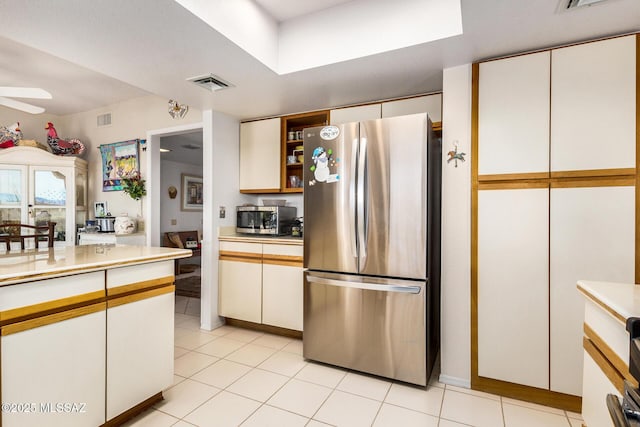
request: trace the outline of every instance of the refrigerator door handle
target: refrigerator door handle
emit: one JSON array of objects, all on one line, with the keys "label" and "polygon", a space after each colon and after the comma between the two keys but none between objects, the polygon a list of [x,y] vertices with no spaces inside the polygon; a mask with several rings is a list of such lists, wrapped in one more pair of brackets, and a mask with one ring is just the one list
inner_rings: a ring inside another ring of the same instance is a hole
[{"label": "refrigerator door handle", "polygon": [[367,199],[366,188],[366,182],[367,146],[367,140],[366,135],[362,137],[363,128],[361,125],[360,130],[361,134],[359,151],[358,155],[357,188],[357,212],[358,234],[357,238],[359,243],[358,247],[359,253],[359,271],[363,268],[365,264],[367,256],[366,244],[367,240],[367,220],[366,203]]},{"label": "refrigerator door handle", "polygon": [[357,229],[356,216],[356,180],[354,179],[356,176],[356,170],[358,151],[358,140],[356,137],[352,143],[351,172],[350,176],[352,177],[349,186],[349,208],[350,218],[349,237],[351,253],[353,258],[357,258],[358,254],[356,227]]},{"label": "refrigerator door handle", "polygon": [[412,286],[390,285],[377,284],[358,282],[352,282],[348,281],[315,277],[308,274],[307,279],[310,283],[322,284],[341,287],[388,292],[403,293],[418,294],[422,291],[422,286]]}]

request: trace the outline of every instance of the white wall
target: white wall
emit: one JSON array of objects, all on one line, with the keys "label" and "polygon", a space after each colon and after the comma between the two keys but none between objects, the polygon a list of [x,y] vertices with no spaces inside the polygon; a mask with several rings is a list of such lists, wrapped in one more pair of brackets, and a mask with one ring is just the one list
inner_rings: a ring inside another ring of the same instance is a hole
[{"label": "white wall", "polygon": [[[443,120],[442,219],[441,333],[441,382],[470,388],[470,306],[470,270],[471,180],[471,64],[461,66],[444,69],[443,76]],[[454,168],[454,162],[447,163],[447,152],[454,150],[455,140],[458,144],[458,152],[467,153],[465,162],[458,161],[458,166]]]},{"label": "white wall", "polygon": [[[133,200],[121,191],[102,192],[102,163],[99,145],[135,139],[145,139],[148,130],[170,127],[190,123],[199,122],[201,118],[201,112],[195,109],[191,109],[185,118],[177,120],[170,117],[167,111],[167,99],[155,96],[146,96],[84,112],[62,117],[60,126],[55,126],[61,137],[76,137],[83,141],[87,146],[88,153],[85,158],[89,163],[89,174],[88,195],[90,206],[96,201],[106,201],[112,214],[116,215],[126,213],[133,217],[146,215],[142,208],[143,202]],[[106,113],[112,113],[112,125],[97,128],[96,120],[97,116]],[[140,165],[142,176],[146,179],[145,152],[140,150]]]},{"label": "white wall", "polygon": [[[218,314],[218,260],[219,250],[217,236],[217,230],[221,227],[235,226],[235,215],[233,211],[236,206],[245,203],[254,203],[254,198],[239,193],[239,121],[227,115],[209,110],[205,110],[202,115],[203,135],[203,198],[204,202],[203,213],[202,272],[201,311],[201,328],[210,330],[223,323]],[[227,213],[225,219],[219,218],[219,206],[224,206]]]},{"label": "white wall", "polygon": [[[182,197],[181,174],[185,173],[191,175],[202,176],[202,166],[195,165],[171,161],[161,160],[160,187],[160,233],[178,231],[186,231],[195,230],[202,231],[203,215],[202,211],[181,211],[181,205]],[[168,189],[170,186],[174,186],[178,191],[177,196],[173,199],[169,198]],[[171,219],[176,219],[176,225],[171,225]]]}]

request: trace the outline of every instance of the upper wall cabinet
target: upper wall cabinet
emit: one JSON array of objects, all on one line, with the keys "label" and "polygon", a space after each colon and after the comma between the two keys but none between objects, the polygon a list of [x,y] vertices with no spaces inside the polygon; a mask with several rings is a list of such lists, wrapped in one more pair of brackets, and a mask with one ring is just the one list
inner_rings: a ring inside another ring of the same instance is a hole
[{"label": "upper wall cabinet", "polygon": [[333,110],[330,111],[330,125],[336,125],[353,122],[378,119],[381,118],[381,104],[377,103],[378,104],[373,104],[351,107],[342,108]]},{"label": "upper wall cabinet", "polygon": [[382,118],[427,112],[432,122],[438,122],[442,121],[441,113],[442,107],[442,94],[434,94],[425,96],[403,99],[395,101],[390,101],[382,103]]},{"label": "upper wall cabinet", "polygon": [[552,50],[551,123],[551,171],[561,171],[621,168],[635,168],[636,110],[636,35],[616,38]]},{"label": "upper wall cabinet", "polygon": [[549,51],[482,63],[480,67],[478,102],[479,115],[478,136],[479,142],[478,175],[497,174],[547,172],[549,168],[549,118],[550,54]]},{"label": "upper wall cabinet", "polygon": [[280,149],[280,118],[271,119],[240,123],[240,170],[239,175],[241,192],[254,193],[271,193],[280,191],[280,164],[281,160]]}]

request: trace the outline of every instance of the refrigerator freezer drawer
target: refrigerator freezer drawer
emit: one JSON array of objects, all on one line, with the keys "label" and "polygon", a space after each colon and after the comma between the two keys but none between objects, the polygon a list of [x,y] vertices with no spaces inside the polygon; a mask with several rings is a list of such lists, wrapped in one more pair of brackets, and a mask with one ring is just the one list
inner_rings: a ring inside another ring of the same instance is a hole
[{"label": "refrigerator freezer drawer", "polygon": [[304,293],[304,320],[303,353],[305,358],[415,384],[426,386],[428,377],[426,355],[426,281],[371,279],[358,276],[323,273],[305,272]]}]

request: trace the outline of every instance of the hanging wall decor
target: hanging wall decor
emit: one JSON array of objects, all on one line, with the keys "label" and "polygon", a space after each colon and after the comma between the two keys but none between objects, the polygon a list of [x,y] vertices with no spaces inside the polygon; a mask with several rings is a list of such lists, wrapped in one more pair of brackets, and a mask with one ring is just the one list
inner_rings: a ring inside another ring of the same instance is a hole
[{"label": "hanging wall decor", "polygon": [[201,176],[193,176],[185,174],[181,174],[182,188],[182,198],[181,211],[202,211],[203,207],[203,181]]},{"label": "hanging wall decor", "polygon": [[128,177],[139,170],[139,160],[138,151],[139,139],[103,145],[99,146],[102,156],[102,172],[103,191],[119,191],[123,189],[123,185],[122,178]]}]

